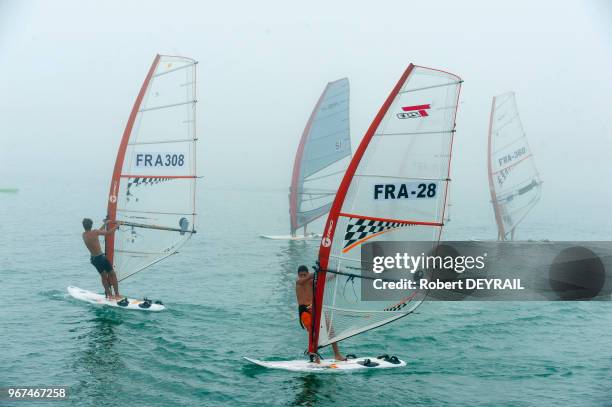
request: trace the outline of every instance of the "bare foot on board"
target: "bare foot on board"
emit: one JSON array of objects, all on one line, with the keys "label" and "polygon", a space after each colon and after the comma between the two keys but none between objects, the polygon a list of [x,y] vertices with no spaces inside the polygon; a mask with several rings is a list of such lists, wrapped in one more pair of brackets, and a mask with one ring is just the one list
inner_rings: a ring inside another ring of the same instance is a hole
[{"label": "bare foot on board", "polygon": [[337,353],[334,355],[334,359],[337,361],[346,361],[347,359],[347,358],[339,353]]}]

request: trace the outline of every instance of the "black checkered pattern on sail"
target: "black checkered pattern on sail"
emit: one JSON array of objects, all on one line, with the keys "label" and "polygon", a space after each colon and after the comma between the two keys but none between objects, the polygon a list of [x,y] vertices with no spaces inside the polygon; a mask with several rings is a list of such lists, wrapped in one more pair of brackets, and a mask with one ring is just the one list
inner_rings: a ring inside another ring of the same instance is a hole
[{"label": "black checkered pattern on sail", "polygon": [[408,224],[397,222],[371,220],[359,218],[350,218],[347,227],[344,240],[344,249],[356,242],[365,238],[370,235],[386,230],[401,227],[408,226]]},{"label": "black checkered pattern on sail", "polygon": [[385,308],[384,311],[400,311],[409,303],[407,302],[403,302],[393,306]]},{"label": "black checkered pattern on sail", "polygon": [[129,178],[127,187],[128,189],[133,186],[138,186],[147,185],[151,186],[165,181],[167,181],[171,178],[142,178],[139,177],[135,178]]},{"label": "black checkered pattern on sail", "polygon": [[144,186],[152,186],[171,179],[172,178],[152,178],[136,177],[134,178],[128,178],[127,188],[126,193],[126,197],[128,201],[132,201],[133,199],[138,202],[138,198],[136,197],[137,191],[134,191],[133,188]]}]

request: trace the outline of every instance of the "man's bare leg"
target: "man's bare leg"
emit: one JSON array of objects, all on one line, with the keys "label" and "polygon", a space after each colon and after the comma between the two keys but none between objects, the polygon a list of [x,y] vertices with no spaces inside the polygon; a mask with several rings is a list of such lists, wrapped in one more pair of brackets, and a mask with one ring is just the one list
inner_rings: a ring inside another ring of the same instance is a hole
[{"label": "man's bare leg", "polygon": [[347,359],[340,353],[338,346],[336,342],[334,342],[333,344],[332,342],[332,347],[334,354],[334,359],[338,361],[343,361]]},{"label": "man's bare leg", "polygon": [[117,277],[115,271],[113,270],[112,272],[108,273],[109,275],[109,281],[113,288],[115,294],[114,298],[118,300],[122,299],[119,293]]},{"label": "man's bare leg", "polygon": [[100,273],[101,279],[102,284],[104,289],[105,295],[107,299],[112,299],[112,293],[110,290],[110,285],[106,273],[102,272],[104,273]]}]

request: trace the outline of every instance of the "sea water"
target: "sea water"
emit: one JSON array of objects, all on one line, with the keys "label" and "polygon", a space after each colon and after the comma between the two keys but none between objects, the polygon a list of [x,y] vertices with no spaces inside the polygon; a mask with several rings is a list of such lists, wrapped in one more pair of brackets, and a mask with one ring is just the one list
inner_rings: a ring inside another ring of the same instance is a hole
[{"label": "sea water", "polygon": [[[287,190],[267,190],[200,187],[198,232],[178,254],[125,281],[121,286],[122,294],[163,300],[168,309],[161,313],[136,312],[95,306],[72,299],[65,290],[69,284],[100,292],[99,278],[81,241],[81,219],[88,216],[100,221],[105,215],[106,185],[52,181],[21,185],[18,194],[0,194],[0,277],[2,285],[0,316],[0,386],[68,386],[70,399],[52,405],[267,406],[404,406],[427,405],[453,406],[612,405],[612,314],[609,302],[507,302],[426,302],[411,316],[341,343],[341,350],[359,355],[393,354],[408,362],[407,368],[346,374],[305,374],[268,370],[247,363],[241,357],[284,360],[302,358],[307,344],[307,335],[299,326],[294,287],[297,265],[315,263],[319,242],[260,240],[259,234],[287,234]],[[569,235],[553,222],[525,223],[521,231],[555,239],[608,239],[606,232],[582,223]],[[448,225],[449,239],[491,238],[496,235],[490,216],[479,222],[462,222],[455,204],[455,219]]]}]

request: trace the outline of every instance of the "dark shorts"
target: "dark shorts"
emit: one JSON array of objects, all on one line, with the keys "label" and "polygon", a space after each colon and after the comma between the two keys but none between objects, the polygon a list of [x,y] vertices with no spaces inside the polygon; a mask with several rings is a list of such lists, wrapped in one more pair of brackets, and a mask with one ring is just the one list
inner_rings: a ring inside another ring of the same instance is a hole
[{"label": "dark shorts", "polygon": [[111,264],[106,257],[105,254],[101,254],[94,257],[91,257],[90,262],[95,266],[97,270],[100,274],[104,272],[112,272],[113,268]]}]

